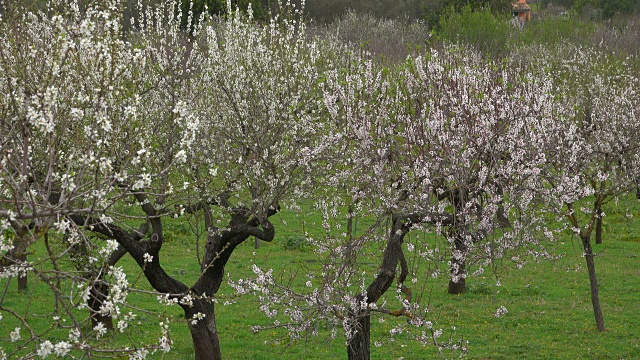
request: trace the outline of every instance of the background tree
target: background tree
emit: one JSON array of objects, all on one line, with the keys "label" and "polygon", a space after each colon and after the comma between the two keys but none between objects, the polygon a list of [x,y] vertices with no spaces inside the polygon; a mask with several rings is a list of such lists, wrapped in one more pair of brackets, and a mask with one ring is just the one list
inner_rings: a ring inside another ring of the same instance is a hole
[{"label": "background tree", "polygon": [[466,290],[465,279],[470,265],[491,266],[493,260],[505,257],[508,252],[523,245],[533,245],[538,243],[531,230],[542,222],[530,211],[538,205],[531,201],[535,194],[535,185],[539,180],[540,168],[545,162],[533,145],[537,142],[532,126],[549,121],[551,114],[551,102],[544,96],[546,83],[528,77],[525,69],[509,66],[496,66],[481,60],[479,56],[469,49],[453,47],[443,54],[417,69],[409,82],[413,87],[413,113],[422,115],[420,127],[413,131],[424,138],[422,168],[429,169],[431,190],[433,194],[432,206],[453,220],[443,233],[451,246],[451,260],[449,294],[460,294]]},{"label": "background tree", "polygon": [[550,143],[545,154],[551,166],[546,173],[549,189],[545,193],[550,196],[550,204],[555,204],[555,210],[564,216],[568,226],[581,240],[590,280],[591,296],[597,329],[601,331],[605,329],[599,298],[598,287],[591,236],[594,230],[601,235],[601,222],[604,215],[603,206],[619,196],[635,189],[638,175],[639,124],[636,112],[638,101],[638,80],[627,61],[618,57],[578,48],[563,46],[562,55],[557,50],[550,55],[561,61],[552,62],[551,73],[555,80],[555,92],[559,98],[558,119],[554,126],[540,131]]}]

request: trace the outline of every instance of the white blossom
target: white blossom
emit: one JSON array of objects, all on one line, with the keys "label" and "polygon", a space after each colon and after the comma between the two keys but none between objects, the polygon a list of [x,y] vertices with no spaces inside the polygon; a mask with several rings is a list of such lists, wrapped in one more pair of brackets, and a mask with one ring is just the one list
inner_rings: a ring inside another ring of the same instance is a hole
[{"label": "white blossom", "polygon": [[41,343],[37,351],[37,355],[41,357],[41,358],[45,358],[53,352],[54,348],[53,344],[49,341],[48,340]]},{"label": "white blossom", "polygon": [[497,309],[495,314],[494,315],[495,317],[499,317],[503,315],[504,314],[508,313],[508,310],[503,306],[502,306]]},{"label": "white blossom", "polygon": [[54,349],[53,350],[56,355],[60,357],[64,357],[65,356],[70,352],[71,348],[71,344],[65,341],[60,341],[54,345]]},{"label": "white blossom", "polygon": [[15,342],[21,339],[20,331],[20,327],[16,327],[13,331],[10,332],[10,338],[11,342]]}]

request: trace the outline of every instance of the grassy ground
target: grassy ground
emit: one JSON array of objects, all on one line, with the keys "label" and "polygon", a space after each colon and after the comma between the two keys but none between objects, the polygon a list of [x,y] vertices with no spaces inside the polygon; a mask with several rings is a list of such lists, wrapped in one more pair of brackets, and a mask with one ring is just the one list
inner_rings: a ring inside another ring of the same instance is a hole
[{"label": "grassy ground", "polygon": [[[444,329],[444,338],[468,340],[469,359],[640,359],[640,248],[639,203],[630,196],[606,209],[604,244],[595,246],[597,271],[607,332],[599,333],[595,329],[589,293],[589,284],[579,239],[567,237],[558,250],[566,255],[553,262],[527,263],[522,270],[511,269],[504,273],[498,287],[495,276],[475,277],[468,280],[468,292],[460,296],[447,295],[447,278],[429,279],[426,284],[424,303],[428,303],[435,327]],[[341,335],[332,341],[329,332],[320,332],[319,336],[292,344],[278,343],[273,340],[286,335],[276,330],[252,334],[252,325],[268,324],[267,320],[258,310],[258,302],[250,297],[234,299],[228,286],[223,286],[217,311],[223,357],[230,359],[325,359],[346,357],[345,340]],[[250,276],[254,259],[264,265],[266,260],[277,271],[294,271],[302,264],[312,264],[318,260],[317,256],[298,243],[297,232],[289,232],[276,222],[276,228],[283,228],[274,243],[264,244],[256,251],[250,243],[240,246],[225,269],[234,279]],[[163,315],[140,312],[128,335],[108,334],[109,342],[130,346],[158,342],[159,322],[168,319],[171,325],[174,352],[164,357],[170,359],[193,359],[191,340],[180,309],[175,306]],[[372,342],[382,342],[382,347],[372,347],[372,359],[425,359],[439,356],[434,346],[423,346],[401,335],[390,341],[389,330],[402,319],[388,318],[382,323],[375,317],[372,322]],[[187,281],[198,276],[198,267],[196,261],[185,261],[185,257],[193,258],[195,247],[190,242],[182,240],[180,226],[174,223],[163,259],[169,273]],[[10,285],[2,305],[8,308],[23,309],[29,305],[32,313],[43,313],[52,306],[50,294],[32,276],[29,293],[23,294],[15,292],[15,279]],[[140,309],[161,310],[153,295],[133,293],[130,298]],[[16,324],[6,312],[0,322],[0,347],[11,349],[7,334]],[[130,271],[129,280],[133,285],[151,290],[131,260],[127,258],[120,263]],[[51,319],[32,316],[29,323],[49,323]],[[505,306],[509,312],[499,317],[493,316],[499,306]],[[279,221],[286,220],[293,228],[296,219],[284,213]],[[44,250],[36,246],[32,260],[44,255]],[[376,259],[364,265],[376,269]],[[0,280],[0,289],[4,289],[7,279]],[[50,333],[63,339],[66,333]],[[235,302],[224,306],[224,301]]]}]

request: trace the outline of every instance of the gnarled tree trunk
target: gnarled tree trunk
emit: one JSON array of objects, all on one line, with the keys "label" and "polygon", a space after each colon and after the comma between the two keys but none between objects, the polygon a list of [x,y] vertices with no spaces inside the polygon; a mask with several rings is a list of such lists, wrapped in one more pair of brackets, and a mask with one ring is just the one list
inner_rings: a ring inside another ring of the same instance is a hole
[{"label": "gnarled tree trunk", "polygon": [[[129,232],[113,224],[106,224],[96,219],[75,215],[69,216],[75,223],[117,240],[120,246],[110,257],[110,261],[116,261],[125,253],[129,253],[143,271],[144,275],[154,289],[178,301],[185,314],[193,341],[196,360],[217,360],[222,358],[215,317],[214,304],[211,298],[217,293],[224,278],[224,268],[235,248],[251,236],[264,241],[272,241],[275,235],[273,224],[266,219],[257,219],[245,208],[233,209],[229,226],[224,229],[218,229],[213,226],[212,215],[208,203],[199,204],[189,211],[205,210],[205,222],[209,232],[202,265],[202,273],[192,288],[167,274],[161,264],[160,251],[164,241],[162,221],[154,207],[140,194],[135,194],[136,200],[143,204],[142,209],[149,217],[148,221],[151,228],[150,240],[140,241],[147,229]],[[267,218],[277,212],[278,208],[268,210]],[[98,294],[106,294],[105,290]]]},{"label": "gnarled tree trunk", "polygon": [[[275,233],[273,225],[266,219],[260,221],[242,209],[238,209],[233,214],[228,229],[224,230],[217,229],[213,226],[212,217],[209,209],[205,209],[205,223],[210,230],[207,240],[203,261],[201,265],[202,274],[190,291],[198,296],[191,307],[183,306],[187,318],[189,322],[189,327],[193,342],[196,360],[215,360],[222,359],[216,322],[214,303],[209,298],[216,294],[224,280],[225,266],[236,247],[251,236],[255,237],[257,241],[272,241]],[[197,320],[198,313],[204,314],[205,318]],[[273,209],[267,216],[274,215],[277,209]]]},{"label": "gnarled tree trunk", "polygon": [[368,315],[357,318],[356,332],[348,342],[347,351],[349,360],[366,360],[370,359],[370,316]]},{"label": "gnarled tree trunk", "polygon": [[[389,239],[383,255],[383,259],[377,276],[367,288],[366,293],[366,300],[367,304],[372,304],[378,301],[383,294],[389,289],[396,277],[398,264],[401,264],[401,271],[398,277],[398,285],[402,287],[402,285],[408,273],[407,265],[402,248],[403,240],[413,224],[419,223],[423,220],[424,216],[419,214],[410,214],[412,215],[393,216],[391,230],[389,234]],[[348,340],[347,347],[348,360],[366,360],[370,359],[370,317],[368,309],[352,309],[349,315],[355,325],[353,329],[355,332],[352,337]],[[359,295],[357,298],[359,303],[364,299]]]},{"label": "gnarled tree trunk", "polygon": [[188,320],[188,324],[194,347],[195,357],[196,360],[221,360],[222,358],[216,321],[214,303],[205,299],[200,299],[195,301],[191,307],[185,307],[185,316]]}]

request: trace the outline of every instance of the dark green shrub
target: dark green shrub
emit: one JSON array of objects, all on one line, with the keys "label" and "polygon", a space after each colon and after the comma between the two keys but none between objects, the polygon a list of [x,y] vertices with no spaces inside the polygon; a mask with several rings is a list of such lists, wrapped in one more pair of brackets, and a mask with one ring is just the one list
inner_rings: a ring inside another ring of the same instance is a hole
[{"label": "dark green shrub", "polygon": [[602,14],[605,19],[608,19],[612,17],[617,14],[628,14],[633,12],[637,8],[638,4],[638,0],[596,0],[594,5],[602,10]]},{"label": "dark green shrub", "polygon": [[[193,17],[196,22],[206,7],[209,15],[225,15],[227,11],[227,0],[177,0],[180,4],[180,8],[182,12],[181,27],[185,29],[188,25],[188,16],[190,9],[193,13]],[[270,8],[271,10],[271,0],[231,0],[231,8],[233,12],[237,8],[244,12],[246,12],[250,4],[255,19],[260,20],[264,20],[268,19]]]},{"label": "dark green shrub", "polygon": [[506,51],[507,45],[510,37],[516,30],[509,22],[507,17],[494,15],[489,8],[482,8],[475,11],[469,4],[457,12],[454,7],[450,7],[448,12],[440,18],[439,29],[437,33],[440,40],[454,43],[470,45],[487,56],[496,56],[502,54]]},{"label": "dark green shrub", "polygon": [[526,24],[518,33],[517,40],[518,43],[527,45],[536,44],[541,44],[552,45],[564,42],[583,45],[587,45],[591,40],[591,34],[593,34],[596,28],[595,23],[591,21],[584,21],[576,17],[559,15],[561,16],[546,16],[538,19],[534,19]]},{"label": "dark green shrub", "polygon": [[308,239],[300,237],[296,237],[290,236],[285,239],[282,243],[283,249],[291,251],[293,250],[298,251],[308,251],[312,244],[310,243]]}]

